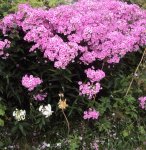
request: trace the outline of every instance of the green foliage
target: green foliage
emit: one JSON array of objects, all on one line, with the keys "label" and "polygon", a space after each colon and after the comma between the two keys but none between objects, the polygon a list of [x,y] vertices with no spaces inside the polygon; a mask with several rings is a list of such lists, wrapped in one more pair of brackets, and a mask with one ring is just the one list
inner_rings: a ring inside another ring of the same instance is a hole
[{"label": "green foliage", "polygon": [[75,134],[73,136],[72,134],[69,138],[69,149],[72,150],[78,150],[79,149],[80,141],[79,137]]},{"label": "green foliage", "polygon": [[43,1],[39,0],[29,0],[31,1],[25,0],[14,0],[13,2],[12,0],[11,6],[12,4],[12,8],[8,11],[12,12],[16,11],[17,7],[19,4],[28,3],[32,6],[35,7],[43,7],[44,5]]},{"label": "green foliage", "polygon": [[5,114],[6,109],[5,105],[4,105],[0,103],[0,122],[0,126],[4,126],[4,121],[1,117],[3,117]]},{"label": "green foliage", "polygon": [[144,0],[125,0],[128,2],[137,4],[141,7],[146,9],[146,1]]},{"label": "green foliage", "polygon": [[65,2],[64,0],[43,0],[45,5],[50,7],[54,7],[60,4],[66,3]]},{"label": "green foliage", "polygon": [[28,0],[30,1],[26,0],[0,0],[0,18],[1,18],[6,15],[8,14],[16,11],[19,4],[28,3],[32,6],[35,7],[49,7],[47,8],[51,7],[54,7],[60,4],[64,4],[66,2],[63,0]]}]

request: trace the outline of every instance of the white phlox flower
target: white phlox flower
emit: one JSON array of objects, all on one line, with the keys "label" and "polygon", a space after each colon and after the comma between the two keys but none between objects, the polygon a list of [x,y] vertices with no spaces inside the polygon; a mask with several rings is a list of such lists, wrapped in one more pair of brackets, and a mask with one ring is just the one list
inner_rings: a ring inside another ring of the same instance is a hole
[{"label": "white phlox flower", "polygon": [[45,106],[41,105],[39,108],[39,110],[46,118],[52,115],[53,111],[51,109],[51,105],[49,104]]},{"label": "white phlox flower", "polygon": [[25,110],[19,110],[16,108],[14,112],[13,110],[13,115],[16,120],[18,121],[25,120],[26,112]]}]

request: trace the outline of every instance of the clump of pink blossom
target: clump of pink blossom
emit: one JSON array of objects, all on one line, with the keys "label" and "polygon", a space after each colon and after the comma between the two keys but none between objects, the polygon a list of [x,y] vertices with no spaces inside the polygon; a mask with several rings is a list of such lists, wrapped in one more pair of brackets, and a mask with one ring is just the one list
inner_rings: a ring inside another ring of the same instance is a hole
[{"label": "clump of pink blossom", "polygon": [[47,93],[40,93],[33,96],[33,98],[37,101],[42,101],[47,97]]},{"label": "clump of pink blossom", "polygon": [[[10,46],[10,41],[9,41],[6,39],[3,41],[0,40],[0,56],[3,56],[5,54],[4,50],[5,48],[9,48]],[[5,56],[7,57],[8,56],[8,52]]]},{"label": "clump of pink blossom", "polygon": [[127,53],[137,51],[139,48],[139,46],[144,46],[146,43],[146,25],[146,11],[142,9],[137,5],[133,4],[129,5],[126,3],[116,0],[81,0],[71,5],[63,5],[52,9],[46,10],[39,8],[33,8],[28,5],[20,5],[18,10],[15,14],[11,14],[5,17],[0,24],[0,28],[4,34],[16,27],[21,28],[25,33],[24,40],[35,43],[34,44],[31,49],[32,52],[36,49],[40,49],[40,51],[44,53],[44,57],[48,57],[48,61],[53,61],[56,68],[66,68],[68,64],[72,63],[74,59],[78,56],[79,60],[83,63],[90,64],[97,60],[103,60],[109,63],[118,63],[123,56]]},{"label": "clump of pink blossom", "polygon": [[146,96],[142,96],[144,97],[140,97],[139,100],[138,98],[139,102],[141,108],[146,110]]},{"label": "clump of pink blossom", "polygon": [[89,119],[87,120],[92,119],[94,119],[92,120],[98,119],[99,115],[99,112],[94,109],[90,108],[89,109],[88,111],[84,111],[84,115],[83,118],[85,119]]},{"label": "clump of pink blossom", "polygon": [[27,75],[26,73],[26,75],[22,77],[22,85],[28,89],[28,91],[30,91],[34,90],[34,88],[41,84],[43,82],[39,77],[35,77],[32,75]]},{"label": "clump of pink blossom", "polygon": [[86,83],[79,82],[78,85],[79,83],[79,87],[80,95],[82,95],[86,96],[90,99],[92,99],[101,89],[100,83],[94,83],[96,84],[88,82]]},{"label": "clump of pink blossom", "polygon": [[91,82],[84,83],[80,82],[82,81],[78,82],[79,86],[80,95],[82,95],[86,96],[90,99],[94,98],[96,95],[97,94],[98,94],[101,89],[102,89],[100,84],[99,81],[105,77],[105,73],[101,70],[100,69],[96,70],[92,67],[93,68],[89,68],[85,70],[85,72],[87,76],[87,77],[90,81]]},{"label": "clump of pink blossom", "polygon": [[89,78],[91,82],[98,82],[105,77],[105,73],[101,70],[99,69],[97,70],[90,68],[86,70],[85,71],[85,72],[87,76],[88,80]]},{"label": "clump of pink blossom", "polygon": [[99,150],[99,146],[97,142],[95,141],[94,140],[92,144],[91,142],[91,148],[95,150]]}]

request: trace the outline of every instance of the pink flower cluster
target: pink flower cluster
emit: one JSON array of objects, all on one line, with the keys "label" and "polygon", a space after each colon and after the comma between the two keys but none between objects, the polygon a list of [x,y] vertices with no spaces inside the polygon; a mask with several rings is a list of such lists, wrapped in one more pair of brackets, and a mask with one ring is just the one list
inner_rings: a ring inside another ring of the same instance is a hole
[{"label": "pink flower cluster", "polygon": [[90,68],[86,70],[85,71],[85,72],[87,76],[88,79],[92,82],[98,82],[105,77],[105,73],[101,70],[99,69],[97,70]]},{"label": "pink flower cluster", "polygon": [[98,83],[94,84],[89,82],[85,83],[80,82],[78,83],[79,85],[79,89],[80,93],[78,94],[86,96],[90,99],[92,99],[98,92],[99,94],[99,92],[101,89],[100,83],[96,82]]},{"label": "pink flower cluster", "polygon": [[65,69],[65,68],[70,62],[70,61],[74,60],[74,59],[78,54],[78,45],[76,43],[70,42],[67,43],[63,42],[63,41],[60,37],[56,35],[56,36],[53,37],[49,39],[49,40],[45,48],[44,54],[44,58],[45,57],[52,61],[55,61],[54,65],[56,68],[60,68]]},{"label": "pink flower cluster", "polygon": [[146,110],[146,96],[142,96],[144,97],[140,97],[139,100],[138,98],[140,105],[141,108]]},{"label": "pink flower cluster", "polygon": [[28,91],[30,91],[34,90],[34,88],[41,84],[43,81],[38,77],[34,77],[33,75],[27,76],[29,75],[26,75],[22,77],[22,85],[28,89]]},{"label": "pink flower cluster", "polygon": [[[3,56],[5,54],[4,50],[5,48],[9,48],[10,46],[10,41],[9,41],[6,39],[3,41],[0,40],[0,56]],[[7,53],[6,56],[8,55]]]},{"label": "pink flower cluster", "polygon": [[87,69],[85,71],[87,77],[90,81],[91,82],[83,83],[81,81],[77,84],[79,84],[79,87],[80,95],[84,95],[88,97],[90,99],[94,98],[98,92],[102,89],[100,85],[99,81],[105,77],[105,73],[101,70],[100,69],[96,70],[95,71],[94,67]]},{"label": "pink flower cluster", "polygon": [[65,68],[75,57],[79,55],[80,59],[83,63],[88,64],[93,62],[97,60],[106,60],[110,63],[118,63],[121,57],[122,57],[128,52],[132,52],[138,50],[140,46],[146,45],[146,25],[146,11],[141,9],[136,5],[129,5],[126,3],[116,0],[81,0],[71,5],[65,5],[50,9],[49,10],[37,9],[32,8],[28,5],[20,5],[18,10],[15,14],[11,14],[3,19],[0,25],[0,27],[4,34],[12,28],[21,27],[26,34],[24,38],[26,41],[35,43],[31,50],[38,48],[44,53],[44,57],[47,57],[49,61],[53,61],[55,63],[55,67],[60,68]]},{"label": "pink flower cluster", "polygon": [[37,101],[42,101],[47,97],[47,93],[41,94],[43,93],[40,93],[33,96],[33,98]]},{"label": "pink flower cluster", "polygon": [[94,109],[89,108],[89,110],[88,111],[84,111],[84,115],[83,118],[86,119],[98,119],[99,115],[99,112]]}]

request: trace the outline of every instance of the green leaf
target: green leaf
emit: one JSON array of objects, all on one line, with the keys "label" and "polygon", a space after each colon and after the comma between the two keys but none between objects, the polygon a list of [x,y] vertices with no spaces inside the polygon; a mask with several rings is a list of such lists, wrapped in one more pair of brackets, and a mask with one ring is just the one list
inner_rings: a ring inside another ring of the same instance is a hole
[{"label": "green leaf", "polygon": [[125,129],[122,134],[123,134],[124,137],[127,137],[129,134]]},{"label": "green leaf", "polygon": [[0,141],[0,147],[1,149],[4,145],[4,143]]},{"label": "green leaf", "polygon": [[146,133],[144,128],[145,127],[141,126],[138,128],[141,134],[145,134]]},{"label": "green leaf", "polygon": [[5,114],[6,107],[4,105],[0,104],[0,116],[4,116]]},{"label": "green leaf", "polygon": [[2,109],[0,109],[0,115],[3,116],[5,115],[5,111]]},{"label": "green leaf", "polygon": [[26,134],[22,125],[19,125],[19,128],[21,132],[25,137],[26,135]]},{"label": "green leaf", "polygon": [[2,126],[4,126],[4,122],[1,118],[0,121],[0,126],[4,127]]}]

